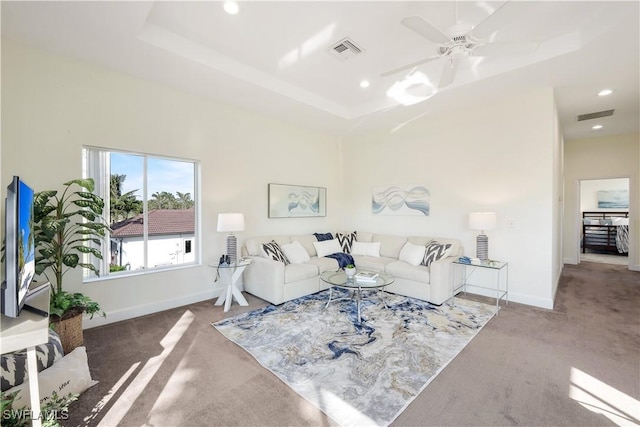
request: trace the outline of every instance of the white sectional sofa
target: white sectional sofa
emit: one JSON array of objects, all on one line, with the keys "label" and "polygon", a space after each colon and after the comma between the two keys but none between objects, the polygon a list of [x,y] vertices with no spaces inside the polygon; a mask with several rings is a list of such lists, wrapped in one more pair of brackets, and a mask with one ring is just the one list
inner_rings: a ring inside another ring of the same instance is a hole
[{"label": "white sectional sofa", "polygon": [[[437,305],[441,304],[451,297],[454,277],[452,262],[464,253],[459,240],[419,236],[400,236],[358,231],[356,237],[358,244],[352,248],[357,250],[352,255],[358,269],[387,273],[395,277],[395,282],[386,288],[387,291],[424,300]],[[335,271],[340,267],[335,259],[323,256],[318,258],[315,243],[318,239],[312,234],[307,235],[275,236],[252,237],[246,240],[242,250],[242,256],[252,258],[252,264],[244,271],[244,290],[275,305],[329,288],[327,284],[319,278],[320,273],[327,271]],[[273,241],[281,247],[296,241],[301,244],[308,256],[288,264],[269,258],[262,246]],[[439,254],[443,257],[425,265],[415,265],[419,250],[433,241],[430,249],[439,248]],[[362,252],[363,247],[370,253]]]}]

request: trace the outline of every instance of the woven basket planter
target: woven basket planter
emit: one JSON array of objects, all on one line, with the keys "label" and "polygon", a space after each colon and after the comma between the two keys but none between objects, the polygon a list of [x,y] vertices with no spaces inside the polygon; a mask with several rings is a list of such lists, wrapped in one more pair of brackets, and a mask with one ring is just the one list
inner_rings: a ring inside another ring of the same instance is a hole
[{"label": "woven basket planter", "polygon": [[70,318],[55,322],[52,323],[54,331],[59,335],[65,355],[68,354],[76,348],[83,345],[83,335],[82,322],[83,316],[81,312],[79,314]]}]

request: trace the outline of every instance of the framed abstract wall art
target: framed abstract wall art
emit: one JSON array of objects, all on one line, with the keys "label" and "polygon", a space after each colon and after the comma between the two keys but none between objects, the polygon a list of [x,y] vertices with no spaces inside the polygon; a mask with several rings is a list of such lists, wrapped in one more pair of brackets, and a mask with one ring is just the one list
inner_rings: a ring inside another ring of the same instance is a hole
[{"label": "framed abstract wall art", "polygon": [[375,215],[398,215],[429,216],[430,212],[430,194],[427,188],[421,185],[388,185],[386,186],[374,187],[372,193],[372,213]]},{"label": "framed abstract wall art", "polygon": [[312,217],[321,217],[326,216],[326,188],[322,187],[316,187],[292,185],[276,184],[269,183],[268,186],[268,218],[275,218]]},{"label": "framed abstract wall art", "polygon": [[602,191],[597,191],[598,208],[629,208],[629,190],[604,190]]}]

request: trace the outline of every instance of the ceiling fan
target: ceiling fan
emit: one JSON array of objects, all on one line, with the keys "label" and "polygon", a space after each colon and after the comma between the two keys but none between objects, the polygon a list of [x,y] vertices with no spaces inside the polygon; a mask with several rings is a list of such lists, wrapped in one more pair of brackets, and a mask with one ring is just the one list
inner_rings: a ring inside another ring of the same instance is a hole
[{"label": "ceiling fan", "polygon": [[505,6],[511,2],[505,1],[499,6],[486,18],[475,26],[458,21],[457,1],[454,3],[455,23],[446,34],[421,16],[412,16],[402,19],[401,23],[406,27],[429,40],[437,44],[436,55],[400,67],[380,74],[385,77],[437,60],[444,60],[443,71],[437,88],[441,88],[453,83],[460,63],[473,57],[480,57],[529,53],[538,48],[539,42],[521,42],[517,43],[505,42],[493,42],[486,40],[489,36],[503,25],[510,22],[515,18],[516,8]]}]

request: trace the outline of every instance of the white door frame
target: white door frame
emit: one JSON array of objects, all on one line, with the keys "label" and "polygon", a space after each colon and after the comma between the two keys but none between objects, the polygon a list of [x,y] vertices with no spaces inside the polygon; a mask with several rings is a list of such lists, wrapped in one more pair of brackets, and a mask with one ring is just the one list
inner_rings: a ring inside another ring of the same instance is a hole
[{"label": "white door frame", "polygon": [[577,249],[577,264],[580,264],[581,252],[581,238],[582,228],[581,205],[581,190],[583,181],[605,180],[620,179],[628,179],[627,189],[630,197],[629,204],[629,248],[630,248],[627,259],[628,261],[628,268],[632,271],[632,248],[635,247],[634,235],[631,231],[633,220],[631,220],[635,217],[634,202],[631,189],[632,177],[628,176],[615,176],[613,177],[600,177],[578,178],[576,187],[577,189],[577,198],[576,211],[574,212],[575,218],[579,218],[576,222],[576,234],[577,238],[575,242]]}]

